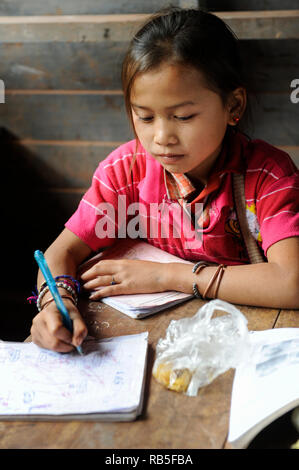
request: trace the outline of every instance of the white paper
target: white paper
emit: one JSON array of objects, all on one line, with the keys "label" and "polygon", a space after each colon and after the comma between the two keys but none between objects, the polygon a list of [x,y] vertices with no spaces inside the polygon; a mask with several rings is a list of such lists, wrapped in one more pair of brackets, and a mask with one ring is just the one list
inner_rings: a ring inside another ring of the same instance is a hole
[{"label": "white paper", "polygon": [[37,415],[41,414],[56,415],[96,413],[127,412],[138,408],[141,399],[145,366],[146,362],[147,340],[148,332],[136,335],[131,335],[102,340],[90,340],[83,343],[84,356],[80,356],[77,352],[62,354],[40,348],[33,343],[0,342],[0,415]]},{"label": "white paper", "polygon": [[259,431],[274,420],[294,407],[299,403],[299,328],[280,328],[269,330],[251,332],[250,339],[252,346],[248,363],[243,364],[236,369],[232,392],[230,422],[228,441],[236,444],[237,447],[245,447]]},{"label": "white paper", "polygon": [[115,308],[132,317],[140,317],[155,313],[171,306],[193,297],[194,296],[173,291],[167,291],[167,292],[148,294],[140,294],[128,295],[112,296],[101,299],[102,302]]},{"label": "white paper", "polygon": [[[145,294],[141,294],[119,295],[102,298],[102,302],[111,306],[130,316],[137,318],[141,318],[147,315],[152,314],[189,299],[194,295],[175,291],[160,292]],[[133,259],[156,262],[167,263],[173,263],[173,262],[190,264],[191,267],[194,263],[180,258],[151,245],[148,243],[137,240],[119,240],[116,245],[97,255],[83,264],[80,270],[85,270],[96,262],[105,259]],[[96,289],[100,291],[101,287]]]}]

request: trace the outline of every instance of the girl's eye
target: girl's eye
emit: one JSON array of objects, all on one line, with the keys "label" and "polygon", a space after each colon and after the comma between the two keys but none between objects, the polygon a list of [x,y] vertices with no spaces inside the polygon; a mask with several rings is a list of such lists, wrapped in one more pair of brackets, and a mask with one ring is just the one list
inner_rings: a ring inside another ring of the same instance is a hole
[{"label": "girl's eye", "polygon": [[194,113],[193,115],[185,116],[179,117],[181,116],[174,116],[177,120],[184,121],[186,121],[192,119],[195,115]]},{"label": "girl's eye", "polygon": [[154,118],[150,117],[144,117],[138,116],[138,119],[144,122],[149,122]]},{"label": "girl's eye", "polygon": [[[180,121],[187,121],[191,119],[196,115],[194,113],[193,115],[185,116],[174,116],[174,118]],[[153,116],[146,117],[138,116],[138,119],[142,121],[143,122],[148,123],[152,121],[153,120]]]}]

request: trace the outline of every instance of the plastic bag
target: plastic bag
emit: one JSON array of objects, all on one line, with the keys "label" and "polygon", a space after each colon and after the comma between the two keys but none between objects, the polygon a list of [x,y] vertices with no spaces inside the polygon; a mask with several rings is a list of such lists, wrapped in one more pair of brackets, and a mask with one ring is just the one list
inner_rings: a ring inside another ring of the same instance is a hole
[{"label": "plastic bag", "polygon": [[[160,338],[157,345],[153,374],[156,379],[166,387],[176,391],[183,392],[189,396],[196,396],[199,388],[212,382],[217,376],[231,368],[236,368],[246,357],[249,351],[249,333],[247,327],[247,320],[241,312],[234,306],[226,302],[216,299],[207,303],[192,317],[171,321],[167,329],[165,339]],[[216,310],[225,311],[226,315],[211,318]]]}]

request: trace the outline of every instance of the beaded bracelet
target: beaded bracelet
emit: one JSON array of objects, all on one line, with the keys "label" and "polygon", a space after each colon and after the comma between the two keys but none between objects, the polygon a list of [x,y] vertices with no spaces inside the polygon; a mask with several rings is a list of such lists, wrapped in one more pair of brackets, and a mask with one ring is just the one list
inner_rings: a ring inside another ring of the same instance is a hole
[{"label": "beaded bracelet", "polygon": [[[208,264],[207,263],[203,261],[198,261],[193,267],[192,272],[196,274],[197,274],[204,268],[208,266]],[[204,300],[203,296],[200,293],[198,287],[196,283],[193,283],[192,287],[194,295],[197,298]]]},{"label": "beaded bracelet", "polygon": [[204,269],[202,268],[209,266],[207,265],[209,264],[204,261],[200,261],[196,263],[193,267],[192,272],[198,274],[201,269]]},{"label": "beaded bracelet", "polygon": [[202,296],[199,291],[196,283],[193,283],[192,287],[194,296],[197,298],[202,299],[200,300],[204,300]]},{"label": "beaded bracelet", "polygon": [[[77,304],[78,300],[76,293],[76,291],[69,285],[63,282],[56,282],[57,289],[59,287],[66,289],[69,293],[70,292],[76,304]],[[49,291],[49,287],[46,285],[40,292],[36,302],[37,307],[39,312],[41,311],[41,301],[45,294]]]},{"label": "beaded bracelet", "polygon": [[69,275],[58,275],[60,276],[56,276],[55,280],[63,279],[63,282],[66,282],[67,284],[71,284],[75,289],[78,295],[80,292],[80,282],[76,279]]},{"label": "beaded bracelet", "polygon": [[[76,299],[76,293],[79,294],[80,290],[80,282],[69,275],[60,275],[55,277],[56,284],[60,280],[58,279],[63,279],[65,284],[70,286],[73,290],[76,290],[74,298],[75,297]],[[38,299],[42,292],[47,288],[46,292],[44,294],[48,291],[47,284],[45,280],[41,285],[39,291],[38,290],[37,286],[35,286],[35,291],[32,291],[32,295],[31,296],[26,299],[29,303],[33,302],[37,304]]]},{"label": "beaded bracelet", "polygon": [[[54,278],[55,281],[60,281],[58,280],[63,279],[62,283],[63,282],[64,282],[74,288],[76,288],[75,289],[78,295],[80,292],[80,282],[71,276],[69,275],[59,275]],[[40,293],[46,286],[47,288],[47,284],[45,280],[41,285],[40,288]]]}]

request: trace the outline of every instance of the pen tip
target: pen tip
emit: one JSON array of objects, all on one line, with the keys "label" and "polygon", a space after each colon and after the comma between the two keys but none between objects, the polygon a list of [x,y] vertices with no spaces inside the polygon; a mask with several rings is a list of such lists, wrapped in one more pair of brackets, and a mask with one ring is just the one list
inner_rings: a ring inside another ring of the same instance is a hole
[{"label": "pen tip", "polygon": [[82,347],[81,346],[77,346],[76,348],[78,352],[80,355],[84,355],[83,352]]}]

